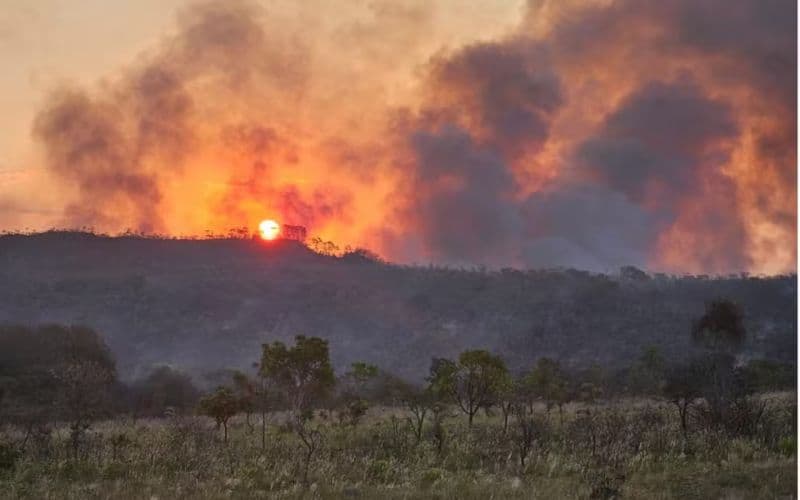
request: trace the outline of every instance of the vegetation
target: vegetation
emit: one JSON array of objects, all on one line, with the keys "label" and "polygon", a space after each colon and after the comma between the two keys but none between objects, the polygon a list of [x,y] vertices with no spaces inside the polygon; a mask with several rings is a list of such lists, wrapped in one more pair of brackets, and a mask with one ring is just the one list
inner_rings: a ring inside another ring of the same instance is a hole
[{"label": "vegetation", "polygon": [[[715,325],[701,337],[706,353],[685,364],[666,364],[657,349],[647,348],[629,367],[611,376],[596,367],[566,371],[557,360],[542,357],[526,371],[510,373],[501,357],[486,350],[464,350],[455,361],[434,357],[425,385],[403,382],[368,363],[356,362],[338,379],[331,364],[328,341],[317,337],[296,336],[293,344],[265,343],[254,374],[231,371],[227,383],[198,398],[199,392],[187,375],[164,365],[128,385],[117,380],[114,360],[101,337],[89,328],[52,326],[34,328],[0,326],[0,490],[12,497],[123,498],[313,497],[324,498],[696,498],[718,497],[773,498],[792,495],[796,486],[796,397],[792,393],[755,391],[793,388],[783,372],[758,360],[745,365],[730,362],[745,334],[734,304],[717,301],[694,324]],[[723,310],[725,320],[708,319]],[[260,419],[260,434],[250,420]]]},{"label": "vegetation", "polygon": [[218,387],[215,392],[204,397],[200,400],[198,409],[200,414],[213,418],[218,429],[221,427],[224,429],[224,442],[227,443],[228,439],[228,421],[240,411],[240,400],[236,398],[232,390],[226,387]]},{"label": "vegetation", "polygon": [[[568,269],[496,269],[401,266],[361,259],[322,255],[295,241],[264,242],[250,239],[172,240],[129,236],[107,237],[82,233],[57,232],[31,235],[0,235],[0,322],[56,321],[66,324],[89,324],[102,329],[104,339],[116,355],[118,375],[125,380],[141,379],[160,366],[169,366],[191,375],[206,391],[230,380],[230,372],[213,381],[206,378],[207,372],[225,368],[250,373],[263,342],[291,343],[296,332],[328,339],[333,368],[341,375],[356,362],[372,363],[382,371],[418,384],[428,375],[432,357],[456,360],[462,351],[481,348],[501,357],[511,374],[527,371],[543,356],[558,362],[562,371],[573,373],[597,365],[611,377],[634,364],[646,348],[655,347],[667,365],[705,354],[707,348],[688,333],[708,302],[724,297],[740,305],[747,334],[739,352],[741,357],[794,366],[797,349],[797,280],[795,275],[760,277],[743,274],[720,276],[653,274],[634,269],[594,273]],[[597,387],[586,386],[587,398]]]}]

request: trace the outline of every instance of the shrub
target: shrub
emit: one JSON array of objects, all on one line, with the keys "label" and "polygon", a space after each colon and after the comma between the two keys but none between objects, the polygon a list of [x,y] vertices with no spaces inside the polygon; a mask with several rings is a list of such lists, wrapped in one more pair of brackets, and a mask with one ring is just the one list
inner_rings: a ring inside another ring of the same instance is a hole
[{"label": "shrub", "polygon": [[20,455],[20,453],[14,445],[8,442],[0,441],[0,472],[4,471],[13,470]]}]

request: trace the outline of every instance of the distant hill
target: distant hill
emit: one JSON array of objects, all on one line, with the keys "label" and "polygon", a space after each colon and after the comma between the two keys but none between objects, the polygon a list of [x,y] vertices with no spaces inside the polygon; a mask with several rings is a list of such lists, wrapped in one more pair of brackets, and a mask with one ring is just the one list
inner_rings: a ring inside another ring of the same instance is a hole
[{"label": "distant hill", "polygon": [[689,333],[691,321],[701,315],[706,301],[723,296],[743,304],[749,336],[746,355],[794,363],[796,350],[796,275],[761,278],[738,276],[725,278],[652,276],[630,267],[612,276],[573,270],[488,271],[390,265],[352,254],[343,258],[318,255],[295,241],[262,242],[250,239],[178,240],[99,236],[74,232],[52,232],[38,234],[0,236],[0,322],[33,324],[49,322],[90,325],[102,333],[115,353],[123,376],[132,377],[158,363],[172,363],[197,374],[227,367],[248,367],[260,357],[260,344],[301,334],[321,336],[330,339],[333,362],[339,367],[356,360],[372,362],[405,377],[418,379],[426,373],[432,356],[453,356],[467,348],[485,347],[502,354],[513,368],[529,367],[539,356],[555,357],[573,368],[597,363],[610,367],[628,365],[646,346],[657,346],[667,358],[678,359],[692,355]]}]

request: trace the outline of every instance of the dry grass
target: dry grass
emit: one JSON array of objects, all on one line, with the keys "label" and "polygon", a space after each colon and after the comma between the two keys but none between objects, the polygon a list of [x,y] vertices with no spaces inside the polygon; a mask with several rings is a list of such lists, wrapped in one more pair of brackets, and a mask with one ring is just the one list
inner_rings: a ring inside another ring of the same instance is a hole
[{"label": "dry grass", "polygon": [[[714,432],[694,430],[687,445],[683,442],[672,407],[647,401],[569,407],[562,426],[557,414],[547,415],[540,409],[538,419],[540,433],[525,467],[521,468],[514,441],[514,422],[505,436],[498,416],[480,416],[470,431],[461,415],[447,419],[444,449],[439,455],[428,431],[421,442],[416,444],[400,409],[375,409],[357,428],[338,426],[333,418],[316,418],[325,436],[323,448],[311,465],[310,485],[301,484],[302,459],[298,439],[280,426],[280,416],[271,416],[266,449],[262,450],[258,421],[251,430],[240,417],[233,422],[230,442],[226,445],[208,419],[190,417],[132,422],[121,419],[97,424],[84,444],[80,461],[70,460],[63,428],[49,437],[29,441],[14,467],[0,471],[0,495],[10,498],[161,498],[382,498],[386,499],[589,498],[592,494],[641,499],[692,498],[793,498],[796,486],[796,446],[792,395],[771,396],[771,419],[756,436],[733,438]],[[6,441],[18,439],[17,430],[5,430]]]}]

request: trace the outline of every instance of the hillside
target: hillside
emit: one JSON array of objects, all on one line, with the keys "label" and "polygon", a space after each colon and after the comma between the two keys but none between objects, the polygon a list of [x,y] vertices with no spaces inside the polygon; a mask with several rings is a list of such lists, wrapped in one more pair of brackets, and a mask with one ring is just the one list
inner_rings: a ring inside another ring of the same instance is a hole
[{"label": "hillside", "polygon": [[722,296],[743,304],[749,335],[747,355],[794,363],[796,348],[796,275],[762,278],[739,276],[725,278],[652,276],[632,271],[607,276],[572,270],[490,271],[397,266],[360,259],[321,256],[293,241],[279,241],[271,244],[250,240],[170,240],[129,237],[104,237],[81,233],[52,232],[33,235],[7,235],[0,237],[0,322],[33,324],[47,322],[88,324],[102,333],[115,353],[123,376],[132,377],[156,363],[171,363],[198,374],[225,367],[247,367],[259,357],[260,344],[300,333],[328,338],[336,366],[358,360],[370,361],[403,376],[417,378],[426,371],[432,356],[453,356],[465,348],[485,347],[502,354],[513,368],[527,367],[540,356],[554,356],[573,368],[598,363],[609,367],[629,364],[646,346],[655,345],[669,358],[678,359],[692,355],[688,332],[692,320],[702,313],[705,301]]}]

